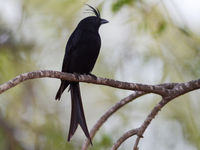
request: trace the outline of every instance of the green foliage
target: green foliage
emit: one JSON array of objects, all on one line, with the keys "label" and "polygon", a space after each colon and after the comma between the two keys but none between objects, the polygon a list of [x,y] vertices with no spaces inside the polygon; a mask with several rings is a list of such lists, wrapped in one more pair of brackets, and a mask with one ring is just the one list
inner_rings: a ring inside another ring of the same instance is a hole
[{"label": "green foliage", "polygon": [[158,32],[157,30],[158,34],[159,34],[163,33],[165,30],[167,26],[166,22],[161,22],[158,27]]},{"label": "green foliage", "polygon": [[94,146],[90,147],[89,150],[99,150],[104,149],[105,150],[109,150],[112,145],[113,142],[109,134],[104,134],[106,133],[102,134],[101,133],[101,138],[97,141],[96,139],[94,142]]},{"label": "green foliage", "polygon": [[5,150],[7,146],[6,141],[7,143],[6,137],[5,139],[5,135],[2,131],[1,129],[0,132],[0,149]]},{"label": "green foliage", "polygon": [[[71,150],[75,149],[71,143],[67,142],[66,138],[65,137],[64,135],[63,137],[63,131],[60,129],[62,129],[59,125],[58,123],[57,126],[54,122],[56,121],[54,120],[48,120],[50,121],[46,121],[46,123],[42,126],[41,126],[39,130],[40,132],[38,133],[42,133],[42,136],[45,138],[39,143],[42,145],[44,145],[44,150],[53,150],[55,149],[64,150],[68,149]],[[37,137],[41,137],[41,135],[40,135]]]},{"label": "green foliage", "polygon": [[112,5],[112,11],[115,12],[119,11],[124,5],[130,5],[134,3],[134,2],[138,0],[116,0]]}]

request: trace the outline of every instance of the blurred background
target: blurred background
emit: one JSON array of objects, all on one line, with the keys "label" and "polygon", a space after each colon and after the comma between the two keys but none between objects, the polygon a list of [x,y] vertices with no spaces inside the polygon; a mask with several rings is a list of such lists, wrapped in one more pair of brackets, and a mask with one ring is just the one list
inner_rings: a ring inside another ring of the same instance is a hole
[{"label": "blurred background", "polygon": [[[100,54],[93,73],[98,76],[120,80],[148,84],[156,84],[168,82],[184,82],[199,78],[200,74],[200,21],[199,17],[200,13],[200,1],[196,0],[176,0],[172,1],[162,0],[112,0],[108,1],[102,0],[97,1],[79,0],[0,0],[0,84],[5,82],[21,73],[43,69],[47,69],[60,71],[64,54],[65,45],[70,35],[80,20],[92,14],[85,13],[87,8],[86,3],[99,8],[102,18],[109,20],[109,24],[103,25],[100,29],[100,33],[102,40],[102,46]],[[85,137],[82,130],[78,129],[70,143],[66,142],[69,126],[71,109],[70,94],[66,91],[63,95],[61,101],[55,101],[54,98],[60,83],[59,79],[49,79],[46,78],[27,81],[7,91],[0,95],[0,150],[53,150],[57,149],[62,150],[75,150],[80,149],[81,145],[84,141]],[[194,91],[171,102],[160,112],[144,134],[144,138],[139,145],[141,150],[200,150],[200,119],[199,115],[200,111],[199,91]],[[124,107],[112,116],[103,126],[98,132],[93,141],[94,146],[89,150],[103,150],[110,149],[111,145],[125,132],[134,128],[139,127],[149,112],[160,99],[160,97],[150,94],[140,98]],[[122,98],[132,93],[131,91],[120,90],[104,86],[81,83],[81,89],[86,118],[89,130],[103,113]],[[135,138],[134,136],[124,143],[119,149],[124,150],[132,149]]]}]

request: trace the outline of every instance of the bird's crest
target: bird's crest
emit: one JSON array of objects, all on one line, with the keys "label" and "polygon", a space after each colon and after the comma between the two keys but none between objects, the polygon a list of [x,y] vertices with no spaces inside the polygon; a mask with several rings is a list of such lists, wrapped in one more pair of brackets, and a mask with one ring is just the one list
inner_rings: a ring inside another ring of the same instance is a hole
[{"label": "bird's crest", "polygon": [[93,7],[87,4],[86,3],[87,6],[91,8],[92,9],[85,9],[88,11],[92,11],[96,16],[96,17],[100,18],[100,13],[98,9],[96,7],[96,9]]}]

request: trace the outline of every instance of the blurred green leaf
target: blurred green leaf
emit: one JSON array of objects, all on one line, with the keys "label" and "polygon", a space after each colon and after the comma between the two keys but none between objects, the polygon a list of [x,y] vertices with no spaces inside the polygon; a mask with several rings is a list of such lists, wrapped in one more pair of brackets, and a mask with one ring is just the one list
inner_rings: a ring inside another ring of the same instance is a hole
[{"label": "blurred green leaf", "polygon": [[101,138],[97,141],[96,139],[94,142],[94,146],[89,148],[89,150],[99,150],[103,149],[106,150],[110,149],[111,145],[112,147],[112,143],[113,143],[111,138],[109,134],[104,134],[106,133],[102,134],[101,133]]},{"label": "blurred green leaf", "polygon": [[130,5],[134,3],[134,2],[138,0],[115,0],[115,1],[112,5],[112,11],[115,12],[119,11],[124,5]]},{"label": "blurred green leaf", "polygon": [[166,21],[165,23],[164,21],[160,23],[158,29],[157,33],[158,31],[158,35],[159,34],[163,33],[165,30],[167,26]]}]

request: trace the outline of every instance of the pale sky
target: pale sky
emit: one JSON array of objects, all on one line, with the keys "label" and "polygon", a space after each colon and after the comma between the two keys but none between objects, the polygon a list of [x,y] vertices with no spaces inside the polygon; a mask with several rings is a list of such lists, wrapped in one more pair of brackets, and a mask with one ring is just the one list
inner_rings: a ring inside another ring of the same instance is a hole
[{"label": "pale sky", "polygon": [[174,17],[174,20],[179,23],[183,22],[184,23],[188,26],[195,32],[199,33],[200,35],[200,0],[164,0],[165,4],[166,4],[170,11],[169,12],[172,17]]}]

